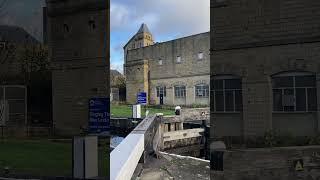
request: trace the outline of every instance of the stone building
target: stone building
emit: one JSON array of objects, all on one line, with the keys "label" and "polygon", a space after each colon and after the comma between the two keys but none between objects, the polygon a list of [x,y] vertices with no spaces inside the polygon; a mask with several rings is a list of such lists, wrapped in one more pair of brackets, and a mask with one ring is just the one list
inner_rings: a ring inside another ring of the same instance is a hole
[{"label": "stone building", "polygon": [[[28,91],[31,89],[29,80],[31,76],[27,77],[26,74],[26,64],[30,64],[28,57],[34,56],[31,50],[42,48],[41,44],[31,35],[25,30],[22,27],[5,25],[0,25],[0,108],[0,117],[4,118],[5,124],[4,122],[3,134],[6,136],[26,136],[26,127],[28,123],[27,114],[31,114],[30,111],[36,106],[33,104],[27,109],[27,103],[33,100]],[[8,112],[6,117],[2,116],[4,112]]]},{"label": "stone building", "polygon": [[209,105],[209,80],[210,76],[209,59],[209,51],[210,37],[209,32],[194,35],[156,44],[153,37],[146,24],[142,24],[138,31],[129,41],[124,47],[124,57],[125,59],[124,70],[126,78],[126,95],[127,103],[134,104],[136,101],[137,93],[143,91],[147,93],[148,104],[182,105]]},{"label": "stone building", "polygon": [[120,101],[124,102],[125,100],[125,89],[126,91],[125,84],[125,79],[124,75],[122,75],[119,71],[111,69],[110,72],[110,101],[113,102],[120,102]]},{"label": "stone building", "polygon": [[49,55],[51,59],[53,68],[52,70],[53,119],[55,129],[57,134],[71,135],[80,133],[82,128],[87,127],[88,123],[88,99],[95,96],[109,96],[109,38],[109,14],[110,6],[109,1],[103,0],[84,0],[80,1],[76,0],[47,0],[48,28],[48,35]]},{"label": "stone building", "polygon": [[320,3],[316,0],[298,0],[294,1],[288,0],[248,1],[223,1],[213,0],[211,4],[211,74],[211,123],[212,127],[211,137],[229,136],[244,137],[264,135],[265,132],[272,130],[282,134],[289,134],[295,136],[313,136],[320,132],[320,83],[319,79],[320,75],[320,37],[320,17],[319,13]]},{"label": "stone building", "polygon": [[22,28],[17,26],[0,25],[0,85],[9,84],[13,84],[15,85],[24,83],[24,78],[22,74],[23,64],[23,59],[25,55],[25,51],[27,48],[31,48],[40,46],[40,44],[35,38]]}]

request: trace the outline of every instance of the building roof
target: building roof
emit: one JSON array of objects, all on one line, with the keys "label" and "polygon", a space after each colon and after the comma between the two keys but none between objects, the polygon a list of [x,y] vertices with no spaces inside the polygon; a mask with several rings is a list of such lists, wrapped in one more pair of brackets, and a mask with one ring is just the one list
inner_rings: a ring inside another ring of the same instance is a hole
[{"label": "building roof", "polygon": [[138,30],[137,34],[143,33],[147,33],[151,34],[151,33],[148,28],[146,24],[145,23],[141,23],[143,24],[141,25],[139,30]]},{"label": "building roof", "polygon": [[25,30],[22,28],[17,26],[1,25],[0,26],[0,41],[7,41],[13,43],[28,43],[37,44],[39,43],[38,40],[37,40]]},{"label": "building roof", "polygon": [[143,33],[147,33],[151,34],[150,30],[149,29],[145,23],[142,23],[137,33],[131,37],[129,41],[125,44],[123,48],[125,48],[137,34]]},{"label": "building roof", "polygon": [[110,70],[110,75],[113,76],[122,76],[122,75],[119,71],[111,69]]}]

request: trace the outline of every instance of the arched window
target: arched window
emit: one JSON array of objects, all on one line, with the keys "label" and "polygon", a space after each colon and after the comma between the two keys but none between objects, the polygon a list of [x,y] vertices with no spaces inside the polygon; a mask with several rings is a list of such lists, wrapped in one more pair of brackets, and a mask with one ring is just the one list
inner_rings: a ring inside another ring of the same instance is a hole
[{"label": "arched window", "polygon": [[195,96],[198,98],[208,98],[209,96],[209,85],[205,84],[199,84],[195,86]]},{"label": "arched window", "polygon": [[176,85],[178,86],[174,86],[175,97],[178,98],[182,98],[186,97],[186,86],[182,85]]},{"label": "arched window", "polygon": [[163,97],[166,97],[166,86],[158,86],[156,87],[157,97],[161,97],[160,96],[162,93]]},{"label": "arched window", "polygon": [[210,99],[213,101],[214,111],[221,112],[237,112],[242,111],[242,85],[241,80],[239,77],[230,75],[219,75],[212,78],[213,99]]},{"label": "arched window", "polygon": [[317,103],[316,82],[316,78],[313,73],[305,72],[288,72],[284,73],[280,73],[272,76],[273,100],[273,111],[287,112],[294,111],[303,111],[301,112],[316,111],[317,109]]}]

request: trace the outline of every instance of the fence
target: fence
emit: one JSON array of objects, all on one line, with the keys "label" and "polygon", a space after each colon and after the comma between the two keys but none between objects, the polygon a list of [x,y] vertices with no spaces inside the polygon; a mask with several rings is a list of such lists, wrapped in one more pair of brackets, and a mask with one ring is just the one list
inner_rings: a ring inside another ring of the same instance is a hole
[{"label": "fence", "polygon": [[4,125],[7,127],[25,127],[27,124],[27,90],[26,86],[16,85],[0,85],[0,123],[2,119],[2,125]]}]

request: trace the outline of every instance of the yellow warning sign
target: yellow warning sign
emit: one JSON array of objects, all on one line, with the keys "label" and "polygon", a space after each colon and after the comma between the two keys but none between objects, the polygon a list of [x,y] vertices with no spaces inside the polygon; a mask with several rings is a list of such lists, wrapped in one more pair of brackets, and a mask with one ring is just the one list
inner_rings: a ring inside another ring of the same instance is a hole
[{"label": "yellow warning sign", "polygon": [[294,161],[295,166],[294,166],[296,171],[303,171],[304,167],[303,166],[303,160],[301,159]]}]

